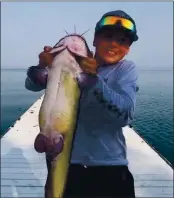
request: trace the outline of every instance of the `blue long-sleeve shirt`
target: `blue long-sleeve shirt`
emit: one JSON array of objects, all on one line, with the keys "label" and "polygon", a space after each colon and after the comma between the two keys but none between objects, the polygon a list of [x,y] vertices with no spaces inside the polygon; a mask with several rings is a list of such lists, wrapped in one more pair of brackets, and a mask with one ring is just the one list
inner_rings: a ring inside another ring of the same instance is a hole
[{"label": "blue long-sleeve shirt", "polygon": [[[79,117],[77,122],[77,126],[73,149],[72,154],[71,163],[76,163],[86,165],[127,165],[128,163],[126,152],[126,142],[123,134],[122,127],[130,124],[133,119],[134,112],[136,100],[136,94],[137,74],[135,64],[131,61],[123,60],[118,63],[114,65],[107,66],[103,66],[98,68],[98,79],[96,84],[92,87],[83,91],[82,96],[80,100],[80,106]],[[35,85],[30,81],[26,80],[26,88],[30,90],[37,91],[41,89]]]}]

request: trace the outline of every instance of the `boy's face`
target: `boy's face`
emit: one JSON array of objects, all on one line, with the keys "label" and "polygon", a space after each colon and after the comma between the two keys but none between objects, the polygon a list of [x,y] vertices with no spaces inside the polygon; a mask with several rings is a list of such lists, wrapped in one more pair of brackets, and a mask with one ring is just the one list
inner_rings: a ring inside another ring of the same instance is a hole
[{"label": "boy's face", "polygon": [[101,31],[101,32],[97,34],[97,35],[94,40],[94,45],[96,48],[96,57],[98,60],[100,65],[101,64],[112,64],[116,63],[122,59],[129,51],[130,44],[130,40],[126,35],[124,31],[124,30],[119,29],[121,30],[110,28],[106,28],[102,30]]}]

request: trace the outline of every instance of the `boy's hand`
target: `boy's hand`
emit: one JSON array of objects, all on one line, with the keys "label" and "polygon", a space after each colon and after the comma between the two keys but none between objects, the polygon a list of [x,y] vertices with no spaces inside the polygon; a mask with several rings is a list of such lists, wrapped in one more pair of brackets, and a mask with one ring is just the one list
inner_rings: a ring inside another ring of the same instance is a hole
[{"label": "boy's hand", "polygon": [[98,68],[97,62],[93,57],[92,52],[89,57],[85,57],[75,56],[76,60],[77,61],[84,72],[87,73],[96,75],[97,73],[97,66]]},{"label": "boy's hand", "polygon": [[36,66],[30,66],[27,71],[27,75],[29,78],[33,83],[38,85],[44,88],[45,90],[47,83],[48,72],[45,67],[49,66],[52,62],[53,57],[52,56],[52,55],[48,53],[51,51],[52,47],[48,46],[45,46],[44,49],[45,50],[41,52],[38,57],[39,57],[39,64]]},{"label": "boy's hand", "polygon": [[80,64],[81,67],[84,72],[92,74],[97,74],[97,63],[95,59],[94,58],[90,58],[89,57],[85,58],[82,58],[79,64]]},{"label": "boy's hand", "polygon": [[38,57],[39,57],[39,66],[42,67],[46,67],[51,65],[53,59],[53,55],[49,53],[52,49],[52,47],[50,46],[45,46],[44,49],[45,50],[41,52]]},{"label": "boy's hand", "polygon": [[79,64],[82,69],[83,73],[81,73],[78,77],[77,75],[77,79],[80,89],[89,88],[95,85],[98,79],[97,77],[96,79],[97,75],[97,69],[98,65],[96,60],[93,58],[92,53],[86,58],[78,56],[75,56],[76,60]]}]

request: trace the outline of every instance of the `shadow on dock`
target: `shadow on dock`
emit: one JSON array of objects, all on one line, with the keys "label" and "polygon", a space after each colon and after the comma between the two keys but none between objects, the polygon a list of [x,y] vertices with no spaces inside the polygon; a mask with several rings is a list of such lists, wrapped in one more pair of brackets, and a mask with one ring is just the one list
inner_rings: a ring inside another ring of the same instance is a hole
[{"label": "shadow on dock", "polygon": [[43,197],[44,184],[45,180],[41,178],[43,177],[43,175],[41,166],[44,166],[40,163],[41,164],[35,164],[34,167],[31,167],[31,163],[27,160],[23,154],[23,150],[19,148],[15,147],[11,148],[7,154],[3,155],[1,155],[1,197]]}]

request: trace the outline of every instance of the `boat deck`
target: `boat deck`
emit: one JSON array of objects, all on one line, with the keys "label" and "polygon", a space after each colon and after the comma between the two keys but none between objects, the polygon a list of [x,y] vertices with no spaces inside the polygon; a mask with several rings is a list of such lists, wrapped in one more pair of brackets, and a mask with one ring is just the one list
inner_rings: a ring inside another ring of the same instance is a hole
[{"label": "boat deck", "polygon": [[[38,120],[38,114],[42,99],[42,97],[34,103],[8,131],[1,139],[1,197],[44,197],[44,186],[47,172],[44,154],[39,154],[34,150],[33,145],[34,140],[39,131]],[[128,153],[128,158],[130,162],[129,167],[134,176],[136,197],[164,197],[173,197],[173,170],[144,140],[131,128],[125,126],[124,133],[127,141]]]}]

